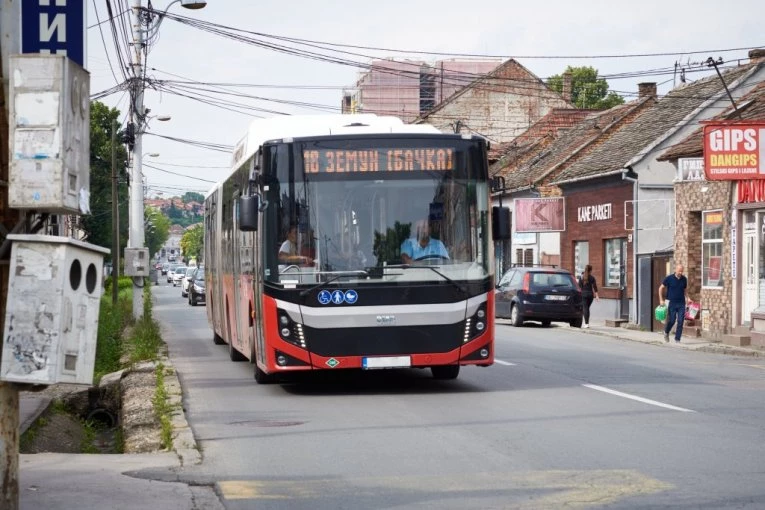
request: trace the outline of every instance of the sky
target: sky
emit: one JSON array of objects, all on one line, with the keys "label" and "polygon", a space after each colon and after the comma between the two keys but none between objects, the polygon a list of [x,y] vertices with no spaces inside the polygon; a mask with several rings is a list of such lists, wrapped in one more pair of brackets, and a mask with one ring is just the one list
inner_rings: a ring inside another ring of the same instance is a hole
[{"label": "sky", "polygon": [[[345,49],[363,56],[346,56],[356,61],[367,62],[374,56],[434,60],[460,53],[513,57],[542,79],[563,71],[568,66],[591,65],[603,76],[673,67],[679,61],[688,69],[687,80],[699,79],[712,71],[700,64],[709,57],[722,57],[726,62],[747,61],[748,48],[765,47],[765,3],[761,0],[735,0],[728,2],[702,0],[642,1],[550,0],[543,2],[515,2],[508,0],[488,0],[478,3],[448,0],[367,2],[292,0],[209,0],[205,9],[189,10],[167,0],[155,0],[154,9],[188,17],[241,30],[288,37],[395,50],[441,52],[448,54],[440,57],[400,52]],[[276,86],[282,88],[235,88],[235,92],[267,98],[339,107],[343,88],[352,86],[359,75],[359,68],[288,55],[215,35],[166,17],[158,28],[147,59],[149,78]],[[254,114],[271,116],[261,112],[242,113],[226,110],[167,92],[147,88],[144,103],[154,116],[171,115],[171,121],[149,120],[148,132],[143,138],[143,162],[165,171],[143,166],[150,195],[174,196],[189,191],[205,192],[229,173],[230,154],[168,140],[157,135],[234,146],[245,134]],[[87,68],[91,74],[91,94],[107,90],[123,79],[117,64],[110,23],[96,24],[108,18],[106,0],[89,0],[87,18]],[[680,79],[670,74],[609,79],[610,89],[636,94],[639,81],[658,81],[660,95],[668,92]],[[320,114],[320,110],[289,104],[240,98],[238,102],[291,114]],[[127,113],[127,95],[122,90],[100,100]],[[116,14],[120,13],[130,27],[128,4],[134,0],[111,0]],[[629,58],[623,55],[659,53],[667,55]],[[607,55],[611,58],[579,58]]]}]

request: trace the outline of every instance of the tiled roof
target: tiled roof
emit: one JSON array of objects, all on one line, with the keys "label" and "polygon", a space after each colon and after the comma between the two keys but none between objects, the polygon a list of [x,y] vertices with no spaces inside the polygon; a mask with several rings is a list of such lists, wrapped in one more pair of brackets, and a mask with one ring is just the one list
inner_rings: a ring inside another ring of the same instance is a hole
[{"label": "tiled roof", "polygon": [[[748,94],[736,102],[740,112],[740,117],[736,115],[732,106],[723,113],[713,118],[717,120],[756,120],[765,121],[765,84],[760,84]],[[661,161],[677,159],[683,157],[697,157],[703,155],[703,143],[702,128],[699,128],[685,139],[671,147],[666,151],[657,159]]]},{"label": "tiled roof", "polygon": [[501,163],[494,171],[499,171],[510,162],[514,161],[519,156],[535,146],[546,137],[556,137],[560,130],[569,128],[577,124],[593,112],[593,110],[560,108],[554,108],[526,131],[511,141],[493,146],[489,153],[489,161],[497,160]]},{"label": "tiled roof", "polygon": [[505,178],[505,189],[509,191],[521,189],[541,182],[552,174],[572,158],[580,154],[593,142],[603,135],[611,132],[614,126],[627,116],[650,102],[652,98],[644,98],[603,111],[592,111],[581,121],[569,129],[561,131],[557,137],[544,144],[539,144],[522,159],[519,159],[504,167],[499,173]]},{"label": "tiled roof", "polygon": [[[723,90],[722,84],[716,74],[674,89],[627,126],[616,132],[594,150],[568,168],[556,178],[556,184],[571,180],[597,176],[610,173],[623,168],[635,157],[645,150],[671,129],[677,126],[686,117],[708,100]],[[729,85],[752,69],[752,66],[743,66],[727,71],[724,75],[726,81]]]}]

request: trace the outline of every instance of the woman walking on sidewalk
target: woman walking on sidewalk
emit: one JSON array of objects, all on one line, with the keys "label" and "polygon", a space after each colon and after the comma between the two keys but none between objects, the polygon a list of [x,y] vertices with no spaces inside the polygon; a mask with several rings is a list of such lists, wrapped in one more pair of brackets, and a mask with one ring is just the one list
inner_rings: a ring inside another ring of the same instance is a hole
[{"label": "woman walking on sidewalk", "polygon": [[588,264],[585,266],[585,270],[579,280],[579,285],[582,291],[584,318],[584,328],[589,328],[590,311],[590,307],[595,298],[599,301],[598,290],[596,280],[592,273],[592,266]]}]

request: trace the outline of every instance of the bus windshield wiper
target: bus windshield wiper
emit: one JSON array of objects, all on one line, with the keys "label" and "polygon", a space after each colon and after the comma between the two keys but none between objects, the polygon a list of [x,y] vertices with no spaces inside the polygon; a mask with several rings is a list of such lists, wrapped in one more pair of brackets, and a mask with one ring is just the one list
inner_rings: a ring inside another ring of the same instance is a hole
[{"label": "bus windshield wiper", "polygon": [[430,270],[441,276],[444,280],[453,285],[462,292],[467,295],[468,290],[459,283],[436,269],[435,266],[423,265],[399,264],[397,265],[389,265],[384,268],[398,268],[406,270],[412,268],[425,268]]},{"label": "bus windshield wiper", "polygon": [[338,274],[327,280],[328,281],[321,282],[311,287],[300,292],[300,297],[304,297],[320,287],[326,285],[335,281],[341,278],[351,276],[368,276],[367,271],[363,270],[355,270],[351,271],[345,271]]}]

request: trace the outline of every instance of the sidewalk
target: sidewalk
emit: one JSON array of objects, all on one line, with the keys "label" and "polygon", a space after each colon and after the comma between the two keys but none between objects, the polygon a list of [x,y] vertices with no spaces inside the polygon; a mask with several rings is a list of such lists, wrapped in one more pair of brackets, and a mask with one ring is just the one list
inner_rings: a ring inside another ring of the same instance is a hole
[{"label": "sidewalk", "polygon": [[[224,510],[212,486],[184,483],[177,481],[182,467],[200,463],[201,457],[183,412],[173,415],[173,451],[141,454],[71,454],[49,453],[19,455],[19,501],[21,510],[97,510],[112,508],[128,510],[150,508],[154,510]],[[41,393],[20,392],[20,434],[24,433],[50,406],[53,399]],[[169,396],[169,404],[181,408],[181,394],[180,383],[174,371],[171,375],[166,375],[165,383]],[[166,359],[167,366],[173,366]]]},{"label": "sidewalk", "polygon": [[765,356],[765,351],[754,348],[729,346],[718,342],[713,342],[704,338],[683,336],[680,343],[674,342],[674,336],[670,334],[670,342],[665,342],[663,338],[663,332],[653,332],[606,326],[604,322],[592,322],[589,328],[578,330],[578,332],[624,340],[660,345],[673,348],[742,356]]}]

